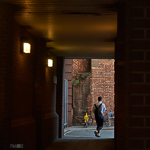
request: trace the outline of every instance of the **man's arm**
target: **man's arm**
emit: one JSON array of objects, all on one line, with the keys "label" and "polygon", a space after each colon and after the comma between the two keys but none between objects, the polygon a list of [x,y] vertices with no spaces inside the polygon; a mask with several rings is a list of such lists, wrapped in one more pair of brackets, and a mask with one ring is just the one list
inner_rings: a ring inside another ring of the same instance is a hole
[{"label": "man's arm", "polygon": [[103,112],[107,111],[106,110],[105,104],[103,104]]}]

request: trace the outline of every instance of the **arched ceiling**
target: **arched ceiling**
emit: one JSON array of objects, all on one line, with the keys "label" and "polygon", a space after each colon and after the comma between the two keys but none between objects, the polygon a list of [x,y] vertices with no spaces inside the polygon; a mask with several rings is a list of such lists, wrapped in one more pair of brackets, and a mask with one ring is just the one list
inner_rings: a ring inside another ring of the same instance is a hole
[{"label": "arched ceiling", "polygon": [[1,2],[13,4],[15,11],[14,17],[17,22],[24,27],[31,33],[36,37],[41,38],[45,38],[47,41],[47,48],[55,54],[59,56],[63,56],[67,58],[114,58],[115,44],[115,39],[117,35],[117,11],[115,1],[113,0],[56,0],[1,0]]}]

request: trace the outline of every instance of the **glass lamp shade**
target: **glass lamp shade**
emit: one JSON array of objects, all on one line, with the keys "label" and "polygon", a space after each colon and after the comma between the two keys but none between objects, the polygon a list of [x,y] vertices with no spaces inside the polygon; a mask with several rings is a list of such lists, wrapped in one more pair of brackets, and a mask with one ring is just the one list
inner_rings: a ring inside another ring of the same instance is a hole
[{"label": "glass lamp shade", "polygon": [[48,59],[48,67],[53,67],[53,60],[52,59]]},{"label": "glass lamp shade", "polygon": [[26,53],[30,53],[31,51],[31,45],[28,43],[23,43],[23,52]]}]

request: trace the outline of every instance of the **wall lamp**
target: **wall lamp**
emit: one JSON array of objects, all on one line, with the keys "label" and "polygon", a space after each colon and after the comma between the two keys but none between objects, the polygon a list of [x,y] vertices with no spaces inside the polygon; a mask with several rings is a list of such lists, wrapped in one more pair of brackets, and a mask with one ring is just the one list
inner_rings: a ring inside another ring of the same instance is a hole
[{"label": "wall lamp", "polygon": [[20,49],[21,53],[31,53],[31,46],[29,42],[29,39],[26,37],[21,37],[20,44]]},{"label": "wall lamp", "polygon": [[46,67],[53,67],[53,58],[49,53],[46,57]]},{"label": "wall lamp", "polygon": [[49,58],[48,59],[48,67],[53,67],[53,60]]}]

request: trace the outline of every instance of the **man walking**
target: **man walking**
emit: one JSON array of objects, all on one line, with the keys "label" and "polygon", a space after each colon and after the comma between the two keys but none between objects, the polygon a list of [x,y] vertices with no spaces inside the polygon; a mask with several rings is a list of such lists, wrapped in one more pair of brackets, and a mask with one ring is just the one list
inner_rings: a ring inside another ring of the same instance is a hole
[{"label": "man walking", "polygon": [[[97,127],[95,132],[94,130],[95,136],[100,137],[100,131],[103,127],[103,119],[104,121],[103,116],[103,111],[104,113],[106,109],[105,104],[102,103],[102,98],[100,95],[98,98],[98,103],[94,104],[93,109],[92,110],[95,115],[95,116]],[[100,114],[98,114],[98,109],[100,108],[101,117]]]}]

